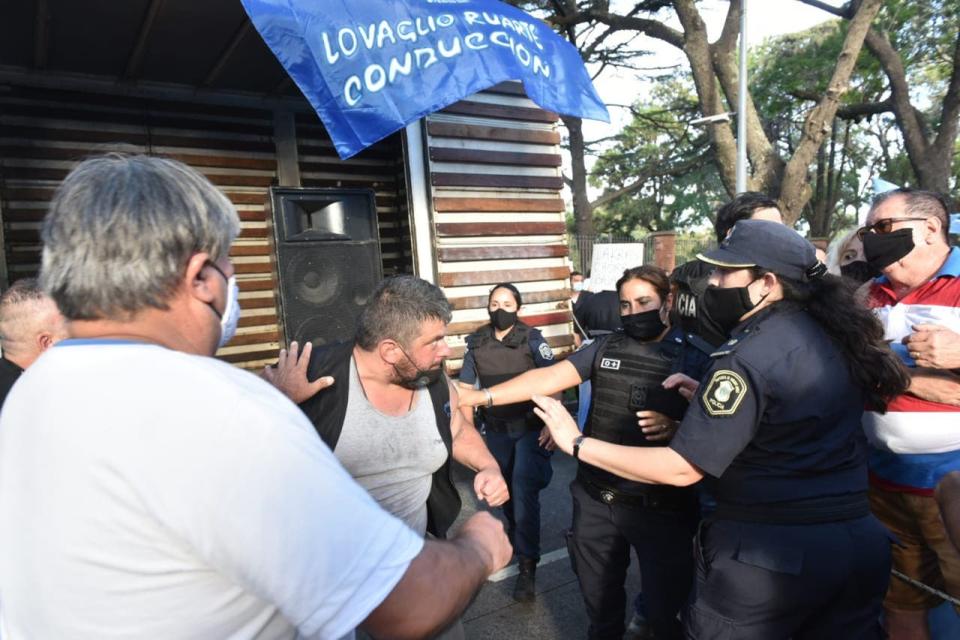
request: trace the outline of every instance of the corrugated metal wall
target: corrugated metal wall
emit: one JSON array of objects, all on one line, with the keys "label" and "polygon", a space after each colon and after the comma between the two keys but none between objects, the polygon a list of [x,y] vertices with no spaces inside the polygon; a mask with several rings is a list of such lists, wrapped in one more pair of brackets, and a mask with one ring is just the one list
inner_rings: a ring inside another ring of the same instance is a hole
[{"label": "corrugated metal wall", "polygon": [[504,83],[427,118],[427,137],[432,204],[439,284],[455,308],[447,339],[455,351],[448,365],[452,373],[460,370],[465,336],[489,321],[486,306],[489,289],[498,282],[514,282],[525,299],[519,316],[528,324],[540,327],[558,356],[569,352],[573,343],[569,298],[569,251],[565,241],[564,204],[559,194],[563,185],[556,115],[541,110],[524,95],[519,83]]},{"label": "corrugated metal wall", "polygon": [[[71,168],[86,157],[112,151],[153,154],[175,158],[200,170],[235,203],[241,218],[242,231],[230,254],[237,270],[242,312],[237,336],[217,356],[246,368],[257,368],[274,360],[280,346],[272,247],[267,220],[268,187],[276,182],[277,165],[272,111],[105,95],[13,86],[0,91],[0,198],[9,281],[35,274],[39,265],[39,227],[54,190]],[[394,136],[348,163],[341,163],[314,115],[297,124],[303,135],[299,147],[303,186],[359,186],[376,188],[381,232],[385,244],[384,259],[385,274],[411,270],[411,256],[399,136]]]}]

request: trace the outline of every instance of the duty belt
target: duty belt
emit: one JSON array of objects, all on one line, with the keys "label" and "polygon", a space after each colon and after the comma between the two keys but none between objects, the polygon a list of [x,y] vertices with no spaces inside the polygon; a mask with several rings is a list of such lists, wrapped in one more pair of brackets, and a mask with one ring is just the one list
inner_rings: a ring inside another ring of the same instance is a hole
[{"label": "duty belt", "polygon": [[651,487],[649,492],[639,493],[626,493],[596,484],[588,479],[582,474],[578,474],[577,479],[590,497],[607,505],[618,505],[626,507],[641,507],[645,508],[675,510],[694,506],[695,502],[691,496],[685,495],[677,495],[665,492],[659,487]]},{"label": "duty belt", "polygon": [[511,419],[502,419],[485,413],[482,418],[484,428],[489,431],[497,433],[505,433],[510,431],[510,425],[512,424],[520,426],[527,431],[538,430],[542,429],[542,423],[537,423],[528,416],[522,416]]},{"label": "duty belt", "polygon": [[835,496],[827,496],[775,503],[737,504],[719,501],[714,515],[716,519],[732,520],[770,524],[815,524],[856,519],[869,515],[871,511],[866,491]]}]

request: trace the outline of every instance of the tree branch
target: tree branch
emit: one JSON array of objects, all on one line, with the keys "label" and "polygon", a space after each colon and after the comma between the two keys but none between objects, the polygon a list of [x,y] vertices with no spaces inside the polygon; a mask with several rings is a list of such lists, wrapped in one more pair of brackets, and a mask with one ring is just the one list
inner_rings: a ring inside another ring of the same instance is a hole
[{"label": "tree branch", "polygon": [[[784,164],[767,135],[751,95],[748,91],[746,108],[747,122],[747,150],[753,170],[752,178],[748,181],[752,190],[777,191],[779,179]],[[721,37],[710,48],[712,65],[728,104],[733,105],[738,104],[739,78],[739,65],[735,55],[739,32],[739,26],[742,9],[742,0],[731,0]]]},{"label": "tree branch", "polygon": [[703,165],[708,160],[710,153],[709,147],[699,154],[675,166],[671,167],[666,171],[657,171],[660,167],[652,168],[646,171],[629,184],[614,191],[606,192],[590,203],[591,210],[601,207],[622,197],[633,193],[643,188],[650,179],[665,175],[675,177],[681,176],[693,169]]},{"label": "tree branch", "polygon": [[827,12],[845,19],[852,19],[853,15],[854,3],[850,2],[841,7],[835,7],[819,0],[797,0],[800,2]]},{"label": "tree branch", "polygon": [[[891,112],[893,111],[893,101],[889,98],[881,101],[859,103],[839,106],[835,117],[846,120],[857,120],[868,116]],[[808,101],[816,103],[822,99],[822,95],[814,92],[801,89],[795,89],[789,92],[789,95],[800,100]]]},{"label": "tree branch", "polygon": [[[692,0],[674,0],[674,6],[682,24],[685,36],[683,49],[690,65],[702,112],[706,116],[720,114],[726,110],[717,89],[717,82],[705,25]],[[708,127],[708,134],[717,151],[718,167],[721,179],[728,192],[732,194],[736,192],[736,143],[731,127],[725,124]]]},{"label": "tree branch", "polygon": [[633,30],[664,41],[678,48],[682,48],[684,40],[683,33],[670,28],[658,21],[627,15],[612,14],[608,12],[590,9],[566,16],[555,15],[547,18],[548,22],[560,28],[571,26],[582,23],[594,21],[613,27],[617,30]]},{"label": "tree branch", "polygon": [[881,0],[863,0],[849,26],[836,67],[824,95],[819,102],[809,113],[805,121],[801,138],[796,150],[785,169],[781,195],[782,211],[787,222],[794,222],[810,198],[811,192],[807,178],[808,168],[836,114],[842,94],[847,90],[848,84],[871,23],[880,9]]},{"label": "tree branch", "polygon": [[939,155],[943,154],[950,158],[958,133],[958,125],[960,125],[960,30],[958,32],[953,55],[953,67],[948,89],[945,95],[941,111],[941,126],[934,143],[935,153]]},{"label": "tree branch", "polygon": [[715,50],[719,50],[725,52],[732,52],[737,45],[739,37],[740,18],[742,11],[742,0],[731,0],[722,30],[721,34],[717,41],[712,45]]}]

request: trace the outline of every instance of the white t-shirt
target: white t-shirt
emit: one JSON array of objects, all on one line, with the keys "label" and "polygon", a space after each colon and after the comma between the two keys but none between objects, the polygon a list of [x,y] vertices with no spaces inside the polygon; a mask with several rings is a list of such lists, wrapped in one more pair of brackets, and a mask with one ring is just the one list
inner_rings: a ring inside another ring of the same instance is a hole
[{"label": "white t-shirt", "polygon": [[20,379],[0,415],[0,611],[4,640],[27,638],[294,638],[339,638],[350,633],[389,594],[423,546],[423,539],[383,510],[347,475],[298,408],[259,377],[213,359],[132,342],[66,341],[45,353]]}]

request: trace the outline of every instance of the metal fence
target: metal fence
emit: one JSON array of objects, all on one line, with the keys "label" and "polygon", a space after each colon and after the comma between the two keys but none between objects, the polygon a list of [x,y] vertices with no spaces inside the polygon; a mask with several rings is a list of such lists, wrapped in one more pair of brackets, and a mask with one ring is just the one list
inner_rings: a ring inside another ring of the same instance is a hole
[{"label": "metal fence", "polygon": [[[592,260],[593,246],[598,244],[640,243],[644,241],[628,236],[616,236],[608,234],[583,235],[568,234],[568,241],[570,252],[570,256],[574,269],[585,274],[590,270]],[[652,261],[652,245],[648,242],[644,247],[644,263]]]},{"label": "metal fence", "polygon": [[680,265],[696,258],[697,253],[701,253],[713,247],[716,243],[712,238],[703,236],[687,236],[677,235],[675,243],[675,264]]},{"label": "metal fence", "polygon": [[[568,242],[573,269],[587,274],[591,265],[594,244],[613,243],[644,243],[644,264],[654,263],[654,243],[645,239],[638,239],[633,237],[617,236],[606,234],[586,235],[568,234]],[[678,234],[675,239],[675,264],[679,265],[695,258],[696,254],[710,248],[714,243],[709,237]]]}]

